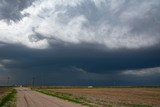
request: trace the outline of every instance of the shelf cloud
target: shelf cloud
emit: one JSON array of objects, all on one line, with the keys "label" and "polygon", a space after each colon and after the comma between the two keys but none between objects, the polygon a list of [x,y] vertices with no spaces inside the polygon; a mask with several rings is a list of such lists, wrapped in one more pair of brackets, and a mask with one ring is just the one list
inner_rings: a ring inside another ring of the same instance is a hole
[{"label": "shelf cloud", "polygon": [[[97,81],[98,84],[105,84],[104,81],[111,81],[114,77],[118,79],[122,82],[129,80],[133,75],[134,77],[135,83],[141,80],[139,75],[147,75],[150,77],[155,77],[151,83],[155,84],[155,81],[160,81],[156,75],[152,75],[152,73],[157,73],[160,66],[160,24],[160,17],[159,13],[160,7],[160,0],[81,0],[0,0],[0,74],[13,76],[15,81],[22,77],[22,75],[29,74],[35,75],[37,72],[44,73],[50,78],[47,83],[51,85],[52,77],[60,76],[65,79],[60,78],[58,83],[62,83],[68,79],[72,84],[74,79],[80,84],[87,83],[92,80]],[[70,80],[70,75],[76,77]],[[82,83],[78,82],[84,77]],[[145,81],[148,77],[143,77]],[[25,78],[31,78],[29,75]]]}]

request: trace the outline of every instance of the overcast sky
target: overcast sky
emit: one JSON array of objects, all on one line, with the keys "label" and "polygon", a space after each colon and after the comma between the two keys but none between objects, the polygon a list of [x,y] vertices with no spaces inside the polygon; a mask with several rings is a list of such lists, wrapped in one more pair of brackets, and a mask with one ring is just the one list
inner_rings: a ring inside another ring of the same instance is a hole
[{"label": "overcast sky", "polygon": [[160,0],[0,0],[0,85],[5,85],[7,82],[7,78],[10,77],[10,84],[31,84],[32,79],[34,76],[37,85],[43,84],[46,85],[160,85],[160,11]]}]

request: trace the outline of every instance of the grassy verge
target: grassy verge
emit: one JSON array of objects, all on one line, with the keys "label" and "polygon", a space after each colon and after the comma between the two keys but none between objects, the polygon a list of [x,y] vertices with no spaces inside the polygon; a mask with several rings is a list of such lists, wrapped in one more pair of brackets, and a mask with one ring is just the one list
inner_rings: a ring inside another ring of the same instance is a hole
[{"label": "grassy verge", "polygon": [[16,102],[16,91],[14,88],[13,90],[3,97],[1,101],[0,102],[0,107],[16,107],[15,100]]},{"label": "grassy verge", "polygon": [[91,107],[96,107],[92,104],[87,102],[85,98],[84,97],[80,97],[76,96],[78,97],[72,95],[72,94],[57,92],[45,90],[34,89],[34,90],[42,93],[48,95],[52,96],[65,100],[80,104]]}]

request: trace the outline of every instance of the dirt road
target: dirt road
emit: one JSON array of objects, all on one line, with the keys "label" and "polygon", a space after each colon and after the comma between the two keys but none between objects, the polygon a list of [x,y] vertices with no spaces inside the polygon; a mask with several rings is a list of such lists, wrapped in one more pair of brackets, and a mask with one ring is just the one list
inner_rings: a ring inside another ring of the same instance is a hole
[{"label": "dirt road", "polygon": [[72,103],[67,101],[63,100],[50,96],[37,92],[31,90],[27,88],[17,88],[17,107],[82,107],[81,105]]}]

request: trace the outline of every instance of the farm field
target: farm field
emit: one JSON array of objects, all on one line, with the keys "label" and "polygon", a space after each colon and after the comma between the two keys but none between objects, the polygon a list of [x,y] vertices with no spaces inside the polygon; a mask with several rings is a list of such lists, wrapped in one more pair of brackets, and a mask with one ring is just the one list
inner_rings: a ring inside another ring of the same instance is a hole
[{"label": "farm field", "polygon": [[89,88],[67,88],[63,87],[65,88],[48,88],[40,89],[38,90],[46,94],[58,97],[64,99],[90,106],[105,107],[160,107],[160,88]]}]

